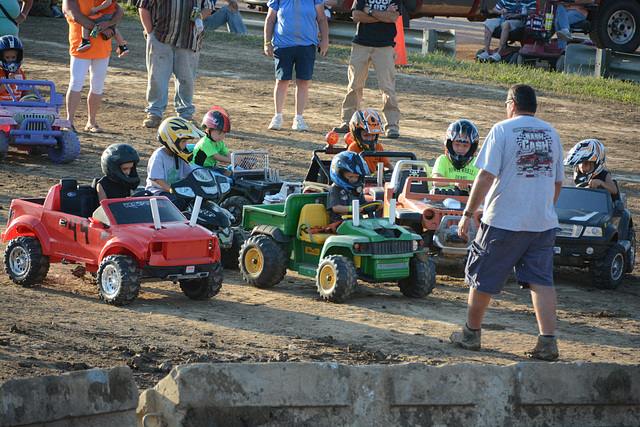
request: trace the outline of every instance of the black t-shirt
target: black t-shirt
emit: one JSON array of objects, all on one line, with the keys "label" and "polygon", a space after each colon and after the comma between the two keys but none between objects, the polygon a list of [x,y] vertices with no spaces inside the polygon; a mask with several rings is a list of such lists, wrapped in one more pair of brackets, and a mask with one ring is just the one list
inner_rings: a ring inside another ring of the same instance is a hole
[{"label": "black t-shirt", "polygon": [[[397,32],[395,23],[388,23],[380,22],[366,23],[358,22],[356,33],[353,39],[353,42],[363,46],[378,47],[395,46],[395,39]],[[398,12],[402,13],[402,4],[400,0],[357,0],[354,9],[363,11],[365,6],[369,6],[377,10],[385,11],[391,3],[395,3],[398,8]],[[402,19],[401,15],[398,19]]]},{"label": "black t-shirt", "polygon": [[[603,170],[597,175],[592,177],[591,179],[597,179],[606,182],[607,176],[611,173],[607,170]],[[620,198],[620,193],[618,188],[618,192],[615,195],[611,193],[612,201],[614,202],[618,200],[622,200]],[[601,188],[603,187],[598,187]]]},{"label": "black t-shirt", "polygon": [[363,193],[361,193],[358,197],[353,195],[351,192],[344,189],[335,184],[332,184],[329,190],[327,197],[326,208],[330,216],[330,223],[333,223],[342,220],[342,213],[334,213],[332,208],[335,206],[351,206],[353,200],[358,199],[361,207],[367,202]]},{"label": "black t-shirt", "polygon": [[103,176],[98,182],[103,188],[108,199],[117,198],[125,198],[131,196],[130,188],[122,184],[117,183],[113,181],[106,176]]}]

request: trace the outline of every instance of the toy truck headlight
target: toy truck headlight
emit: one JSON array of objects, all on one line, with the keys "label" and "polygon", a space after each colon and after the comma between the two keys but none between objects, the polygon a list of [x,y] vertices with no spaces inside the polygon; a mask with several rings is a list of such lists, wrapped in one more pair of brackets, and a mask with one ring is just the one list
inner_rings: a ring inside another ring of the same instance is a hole
[{"label": "toy truck headlight", "polygon": [[195,194],[193,190],[189,187],[179,187],[174,189],[175,192],[180,195],[184,197],[193,198],[195,198]]},{"label": "toy truck headlight", "polygon": [[422,239],[418,240],[413,240],[412,243],[412,249],[413,251],[417,251],[424,243]]},{"label": "toy truck headlight", "polygon": [[601,227],[585,227],[583,236],[588,237],[602,237],[603,235],[603,231]]},{"label": "toy truck headlight", "polygon": [[357,253],[368,253],[370,249],[369,244],[370,243],[364,242],[360,243],[355,243],[353,247],[354,252]]}]

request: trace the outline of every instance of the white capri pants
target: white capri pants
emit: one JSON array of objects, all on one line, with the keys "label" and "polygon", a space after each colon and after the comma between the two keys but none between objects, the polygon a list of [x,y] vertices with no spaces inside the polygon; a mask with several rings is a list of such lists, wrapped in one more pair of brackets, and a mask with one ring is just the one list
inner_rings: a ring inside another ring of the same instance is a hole
[{"label": "white capri pants", "polygon": [[110,57],[98,59],[91,59],[79,58],[71,56],[70,65],[70,77],[69,90],[77,92],[80,92],[83,88],[87,73],[90,71],[90,91],[97,95],[102,95],[104,84],[106,77]]}]

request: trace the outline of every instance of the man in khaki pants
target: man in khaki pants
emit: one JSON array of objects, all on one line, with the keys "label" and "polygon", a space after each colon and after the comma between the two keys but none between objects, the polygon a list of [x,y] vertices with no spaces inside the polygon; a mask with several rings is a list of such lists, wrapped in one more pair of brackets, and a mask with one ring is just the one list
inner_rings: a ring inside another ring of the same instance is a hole
[{"label": "man in khaki pants", "polygon": [[396,22],[401,12],[401,0],[357,0],[352,13],[352,19],[358,23],[352,46],[348,74],[349,81],[347,93],[342,104],[342,124],[332,130],[341,133],[349,132],[349,122],[354,113],[359,109],[369,69],[370,62],[376,72],[379,88],[383,95],[383,104],[382,115],[385,121],[386,137],[391,138],[398,138],[400,113],[395,88],[395,54],[394,49],[396,33]]}]

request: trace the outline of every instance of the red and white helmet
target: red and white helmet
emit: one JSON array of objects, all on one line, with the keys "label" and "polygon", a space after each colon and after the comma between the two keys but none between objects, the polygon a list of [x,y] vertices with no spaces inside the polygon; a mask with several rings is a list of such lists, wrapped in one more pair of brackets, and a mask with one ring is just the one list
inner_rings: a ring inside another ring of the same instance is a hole
[{"label": "red and white helmet", "polygon": [[[565,166],[574,166],[574,181],[576,185],[585,182],[589,182],[592,177],[596,176],[605,169],[606,163],[605,149],[602,143],[595,139],[589,139],[578,142],[569,152],[564,161]],[[582,173],[578,166],[584,162],[593,162],[594,166],[589,173]]]},{"label": "red and white helmet", "polygon": [[228,114],[222,107],[218,106],[214,106],[204,115],[202,123],[202,127],[205,129],[211,129],[220,131],[226,133],[230,131],[230,122]]}]

